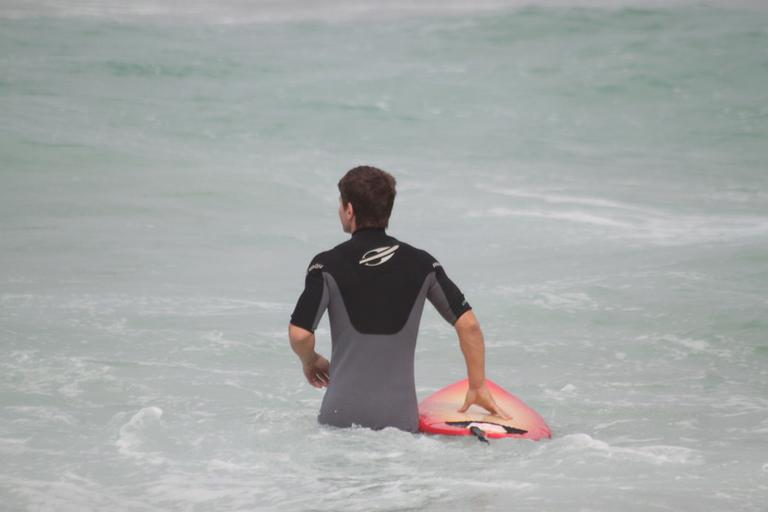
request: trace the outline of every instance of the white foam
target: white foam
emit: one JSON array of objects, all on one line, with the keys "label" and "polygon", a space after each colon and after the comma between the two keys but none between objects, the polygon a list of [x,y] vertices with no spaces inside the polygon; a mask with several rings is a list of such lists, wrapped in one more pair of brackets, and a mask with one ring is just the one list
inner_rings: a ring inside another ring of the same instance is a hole
[{"label": "white foam", "polygon": [[[768,234],[768,217],[752,215],[699,215],[676,213],[618,205],[605,210],[611,202],[607,202],[594,212],[580,209],[536,208],[512,208],[501,206],[466,211],[466,216],[474,218],[490,218],[523,217],[567,222],[605,228],[594,235],[641,241],[659,245],[678,245],[743,238]],[[585,198],[584,202],[596,201]]]},{"label": "white foam", "polygon": [[580,292],[568,292],[556,294],[552,293],[542,292],[541,297],[534,300],[532,303],[543,308],[552,310],[556,309],[575,310],[597,310],[598,306],[596,302],[591,299],[587,294]]},{"label": "white foam", "polygon": [[[208,341],[212,345],[227,349],[238,347],[252,348],[250,344],[240,341],[225,338],[223,331],[210,331],[202,336],[202,340]],[[204,348],[200,350],[206,350]]]},{"label": "white foam", "polygon": [[708,342],[704,340],[692,338],[682,337],[672,334],[665,334],[657,338],[659,341],[672,344],[687,349],[688,353],[694,353],[699,352],[714,355],[720,357],[731,357],[731,352],[726,349],[716,349]]},{"label": "white foam", "polygon": [[655,465],[702,463],[702,456],[694,450],[684,447],[669,445],[653,445],[638,447],[627,447],[613,446],[603,441],[596,439],[584,433],[566,435],[554,441],[544,449],[553,450],[562,453],[572,453],[572,452],[597,455],[606,458],[617,458],[647,463]]},{"label": "white foam", "polygon": [[508,196],[536,199],[555,204],[572,204],[620,209],[635,211],[648,211],[648,209],[634,205],[601,198],[577,196],[528,190],[490,187],[483,185],[476,185],[475,187],[481,190]]},{"label": "white foam", "polygon": [[131,417],[132,418],[119,429],[119,438],[114,442],[120,454],[130,458],[139,459],[154,464],[159,464],[165,460],[156,453],[142,451],[142,447],[144,443],[145,430],[152,425],[158,423],[164,412],[158,407],[152,406],[141,409]]},{"label": "white foam", "polygon": [[590,224],[601,226],[631,228],[631,224],[607,217],[593,214],[588,212],[576,210],[565,211],[528,209],[529,210],[517,209],[512,209],[504,207],[496,207],[484,210],[472,210],[467,213],[467,217],[530,217],[565,221]]},{"label": "white foam", "polygon": [[4,510],[38,510],[43,511],[54,510],[58,512],[73,512],[103,510],[125,510],[148,511],[157,512],[159,508],[142,503],[140,499],[134,497],[122,496],[116,498],[114,489],[109,490],[96,479],[89,479],[70,471],[63,471],[52,480],[33,478],[9,478],[3,475],[3,482],[14,489],[14,495],[23,497],[26,506],[13,507],[13,500],[8,502],[9,496],[3,496]]},{"label": "white foam", "polygon": [[526,217],[585,224],[609,229],[614,236],[651,242],[662,245],[676,245],[742,237],[757,236],[768,234],[768,217],[759,215],[731,214],[718,215],[677,213],[601,197],[585,196],[532,189],[494,187],[478,184],[474,187],[486,193],[532,200],[536,203],[546,203],[546,209],[537,205],[524,208],[513,208],[503,205],[468,211],[468,217]]},{"label": "white foam", "polygon": [[26,444],[29,438],[24,439],[0,438],[0,453],[7,454],[18,454],[22,453],[26,451]]},{"label": "white foam", "polygon": [[207,465],[208,470],[235,474],[251,471],[255,468],[261,468],[263,465],[248,465],[217,459],[211,459]]},{"label": "white foam", "polygon": [[[258,309],[267,312],[289,312],[294,305],[286,303],[269,301],[259,301],[217,296],[170,296],[154,295],[148,296],[107,293],[101,294],[77,294],[65,295],[9,293],[0,295],[0,303],[8,306],[25,307],[34,306],[68,310],[84,311],[95,316],[102,314],[114,314],[119,309],[128,308],[139,314],[148,315],[213,316],[234,311]],[[99,326],[105,330],[118,334],[125,333],[125,319],[121,317],[116,323]]]}]

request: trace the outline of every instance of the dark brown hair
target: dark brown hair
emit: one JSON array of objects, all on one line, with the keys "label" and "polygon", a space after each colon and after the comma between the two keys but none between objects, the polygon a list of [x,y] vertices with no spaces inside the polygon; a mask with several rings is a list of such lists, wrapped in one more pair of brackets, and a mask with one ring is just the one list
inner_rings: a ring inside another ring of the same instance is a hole
[{"label": "dark brown hair", "polygon": [[396,193],[396,181],[394,177],[385,171],[371,166],[358,166],[348,171],[338,182],[338,186],[344,208],[351,202],[354,208],[357,228],[366,227],[378,227],[387,228],[393,206]]}]

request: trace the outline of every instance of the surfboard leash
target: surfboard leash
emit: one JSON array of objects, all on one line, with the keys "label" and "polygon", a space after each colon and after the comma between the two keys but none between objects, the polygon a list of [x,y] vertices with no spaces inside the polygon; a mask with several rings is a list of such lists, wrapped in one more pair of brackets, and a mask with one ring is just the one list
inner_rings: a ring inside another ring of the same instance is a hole
[{"label": "surfboard leash", "polygon": [[470,430],[471,433],[477,437],[479,441],[486,444],[490,444],[485,432],[480,428],[476,426],[470,426],[469,430]]}]

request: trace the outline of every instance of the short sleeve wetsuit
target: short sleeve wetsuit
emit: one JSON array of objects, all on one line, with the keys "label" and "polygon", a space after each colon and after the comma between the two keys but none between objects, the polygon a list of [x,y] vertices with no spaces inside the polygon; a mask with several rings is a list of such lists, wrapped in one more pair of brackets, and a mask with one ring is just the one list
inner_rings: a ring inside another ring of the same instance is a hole
[{"label": "short sleeve wetsuit", "polygon": [[391,426],[415,433],[418,429],[418,413],[414,377],[414,354],[418,330],[425,299],[429,299],[445,320],[453,325],[462,314],[471,308],[461,291],[447,276],[440,263],[427,252],[389,236],[383,228],[360,228],[355,231],[349,240],[315,256],[310,263],[307,271],[304,290],[299,298],[291,317],[292,324],[314,332],[325,310],[329,312],[332,345],[329,382],[318,417],[320,423],[342,427],[357,425],[377,429]]}]

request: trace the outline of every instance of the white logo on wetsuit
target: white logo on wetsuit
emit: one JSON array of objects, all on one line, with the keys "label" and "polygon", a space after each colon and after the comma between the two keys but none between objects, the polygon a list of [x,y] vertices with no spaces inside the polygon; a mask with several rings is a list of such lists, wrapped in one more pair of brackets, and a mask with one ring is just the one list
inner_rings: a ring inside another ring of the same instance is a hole
[{"label": "white logo on wetsuit", "polygon": [[368,251],[364,254],[358,264],[363,264],[367,266],[376,266],[382,264],[391,259],[395,252],[399,248],[399,244],[394,246],[385,246],[373,249]]}]

